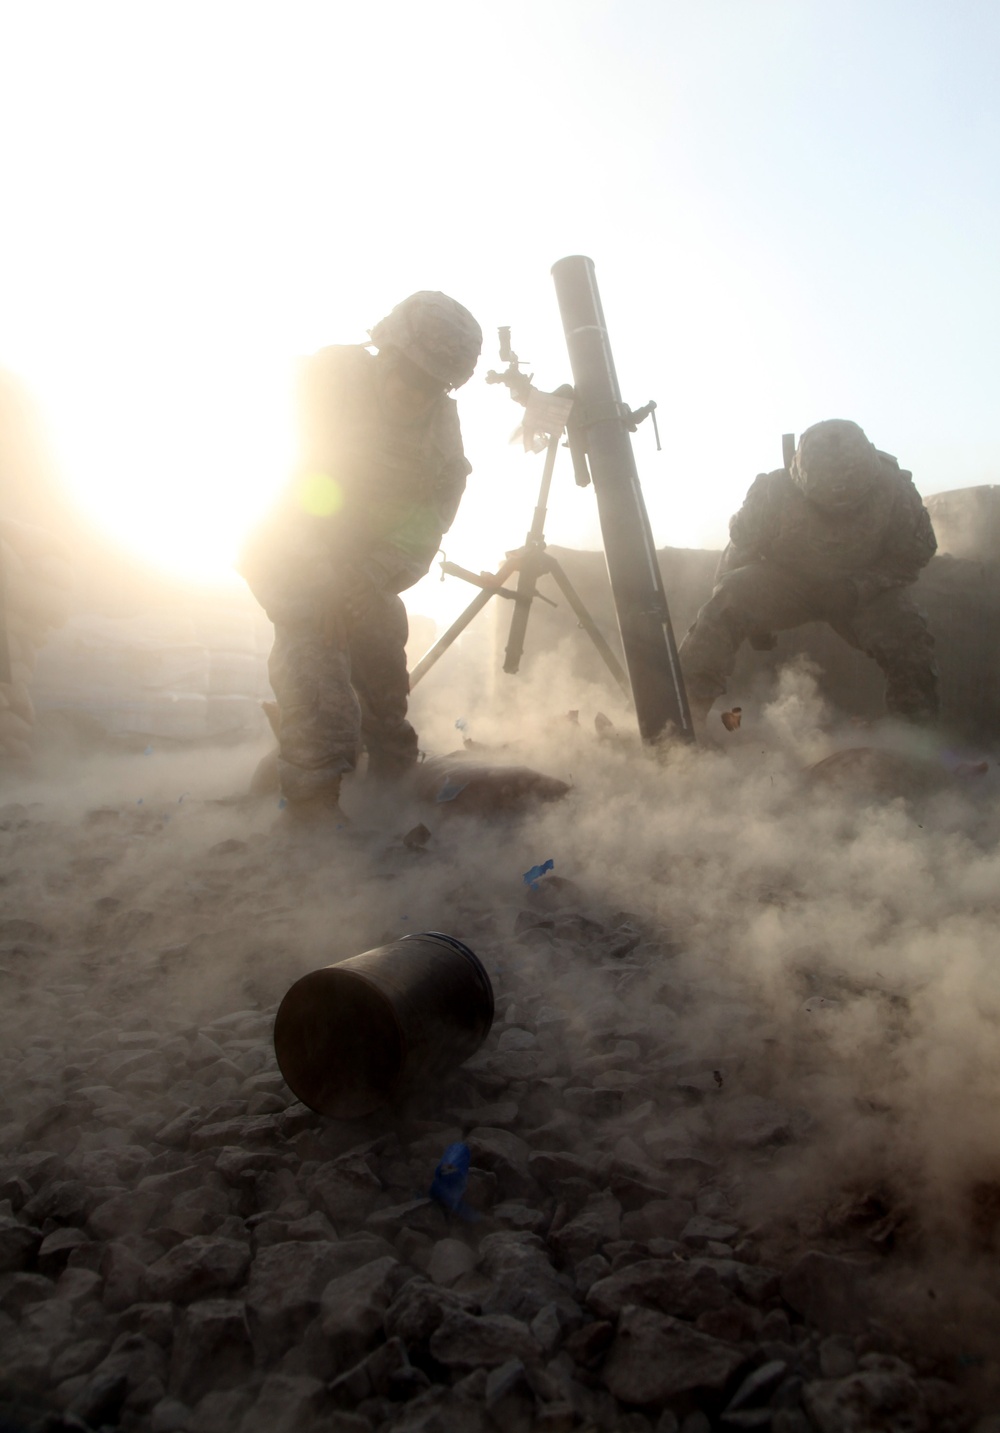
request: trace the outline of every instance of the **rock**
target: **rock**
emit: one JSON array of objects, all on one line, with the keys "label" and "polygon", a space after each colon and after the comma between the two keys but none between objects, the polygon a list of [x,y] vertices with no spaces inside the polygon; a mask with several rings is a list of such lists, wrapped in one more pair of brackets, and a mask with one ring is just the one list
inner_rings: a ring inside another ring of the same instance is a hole
[{"label": "rock", "polygon": [[587,1293],[586,1304],[599,1318],[614,1319],[629,1305],[649,1306],[676,1317],[692,1319],[707,1311],[720,1308],[729,1302],[730,1296],[715,1270],[682,1262],[643,1260],[627,1266],[594,1283]]},{"label": "rock", "polygon": [[529,1198],[536,1187],[528,1166],[529,1147],[520,1137],[507,1130],[479,1126],[470,1132],[467,1139],[473,1163],[494,1173],[497,1177],[499,1190],[505,1198]]},{"label": "rock", "polygon": [[553,1353],[563,1337],[569,1322],[556,1303],[550,1303],[543,1306],[530,1322],[530,1332],[545,1356]]},{"label": "rock", "polygon": [[203,1119],[199,1110],[190,1108],[176,1116],[158,1130],[155,1135],[156,1142],[177,1149],[185,1149],[190,1145],[192,1135]]},{"label": "rock", "polygon": [[611,1268],[609,1261],[603,1256],[598,1254],[593,1254],[579,1261],[573,1268],[574,1286],[578,1295],[583,1297],[594,1284],[609,1275]]},{"label": "rock", "polygon": [[66,1380],[82,1374],[88,1374],[102,1361],[109,1351],[109,1340],[105,1338],[91,1338],[70,1345],[54,1360],[51,1370],[51,1386],[57,1386]]},{"label": "rock", "polygon": [[818,1350],[820,1371],[824,1379],[836,1380],[848,1377],[858,1371],[858,1362],[855,1352],[853,1340],[843,1335],[830,1335],[821,1342]]},{"label": "rock", "polygon": [[394,1237],[403,1229],[411,1229],[440,1237],[448,1229],[448,1217],[441,1205],[427,1197],[419,1197],[400,1204],[387,1206],[372,1212],[365,1220],[366,1228],[377,1234]]},{"label": "rock", "polygon": [[487,1092],[498,1092],[514,1081],[532,1081],[554,1074],[558,1065],[553,1056],[537,1048],[530,1049],[509,1050],[477,1054],[463,1065],[463,1072],[468,1074]]},{"label": "rock", "polygon": [[401,1282],[402,1267],[393,1256],[383,1256],[353,1271],[331,1280],[323,1291],[321,1299],[321,1324],[323,1335],[339,1350],[363,1350],[382,1326],[386,1311]]},{"label": "rock", "polygon": [[246,1381],[253,1371],[253,1352],[243,1301],[217,1299],[193,1302],[182,1313],[174,1340],[168,1385],[172,1393],[189,1404],[195,1404],[210,1390],[237,1387]]},{"label": "rock", "polygon": [[840,1380],[817,1380],[806,1384],[803,1390],[803,1404],[818,1433],[869,1433],[874,1427],[889,1433],[932,1433],[920,1388],[912,1378],[896,1373],[873,1371],[858,1373]]},{"label": "rock", "polygon": [[135,1304],[125,1310],[119,1318],[119,1327],[127,1331],[139,1333],[168,1350],[173,1340],[174,1324],[174,1310],[171,1304],[164,1302],[158,1303],[147,1302]]},{"label": "rock", "polygon": [[213,1123],[200,1125],[191,1132],[188,1142],[193,1150],[218,1149],[231,1145],[276,1145],[278,1141],[280,1116],[273,1115],[241,1116]]},{"label": "rock", "polygon": [[677,1239],[692,1216],[693,1208],[690,1201],[678,1198],[670,1199],[649,1199],[640,1209],[624,1214],[621,1223],[621,1237],[644,1242],[654,1238],[664,1238]]},{"label": "rock", "polygon": [[98,1299],[103,1282],[99,1273],[83,1268],[68,1268],[60,1275],[53,1292],[56,1299],[65,1302],[74,1308]]},{"label": "rock", "polygon": [[87,1234],[79,1228],[68,1227],[55,1230],[44,1238],[38,1250],[37,1263],[39,1270],[44,1274],[55,1275],[62,1271],[73,1251],[89,1241]]},{"label": "rock", "polygon": [[481,1240],[479,1248],[482,1272],[492,1281],[493,1290],[483,1310],[490,1313],[504,1313],[528,1322],[548,1303],[553,1303],[571,1320],[579,1319],[580,1311],[567,1280],[558,1274],[552,1265],[542,1241],[534,1235],[504,1231],[486,1236]]},{"label": "rock", "polygon": [[596,1369],[603,1360],[615,1334],[615,1324],[606,1320],[597,1320],[583,1325],[568,1336],[564,1345],[565,1352],[576,1363],[587,1369]]},{"label": "rock", "polygon": [[621,1107],[621,1094],[618,1090],[608,1089],[597,1089],[586,1086],[566,1087],[563,1093],[563,1101],[567,1110],[584,1118],[597,1120],[614,1118],[619,1112]]},{"label": "rock", "polygon": [[263,1359],[284,1350],[296,1339],[319,1311],[324,1289],[335,1279],[392,1252],[391,1246],[373,1235],[364,1234],[332,1244],[309,1242],[275,1244],[259,1251],[252,1264],[245,1294],[248,1321],[255,1346]]},{"label": "rock", "polygon": [[729,1100],[718,1112],[715,1127],[716,1137],[727,1145],[747,1149],[761,1148],[768,1145],[788,1143],[805,1135],[812,1125],[812,1119],[805,1110],[786,1108],[777,1102],[754,1095],[743,1095]]},{"label": "rock", "polygon": [[81,1180],[54,1179],[47,1182],[39,1192],[25,1203],[21,1212],[25,1221],[40,1225],[46,1220],[51,1220],[59,1224],[74,1225],[84,1223],[94,1202],[92,1194]]},{"label": "rock", "polygon": [[691,1154],[677,1155],[669,1159],[659,1158],[655,1167],[630,1161],[615,1161],[611,1170],[609,1181],[611,1191],[626,1210],[632,1211],[641,1208],[652,1199],[685,1198],[692,1197],[700,1181],[715,1172],[715,1166]]},{"label": "rock", "polygon": [[128,1379],[121,1373],[106,1373],[89,1379],[69,1405],[67,1413],[82,1420],[85,1424],[97,1429],[105,1424],[116,1425],[129,1389]]},{"label": "rock", "polygon": [[187,1427],[191,1411],[186,1405],[175,1399],[167,1397],[150,1410],[149,1423],[150,1433],[183,1433]]},{"label": "rock", "polygon": [[241,1283],[250,1265],[250,1249],[243,1241],[212,1236],[198,1236],[183,1241],[150,1266],[146,1274],[146,1283],[152,1300],[185,1303],[224,1293]]},{"label": "rock", "polygon": [[400,1400],[428,1386],[429,1381],[426,1375],[410,1364],[405,1346],[400,1338],[394,1336],[378,1347],[330,1384],[328,1390],[333,1403],[345,1408],[351,1408],[372,1397],[387,1397]]},{"label": "rock", "polygon": [[481,1404],[481,1395],[466,1397],[462,1392],[438,1385],[417,1396],[406,1408],[401,1417],[392,1423],[392,1433],[488,1433],[494,1433],[495,1423],[487,1424],[485,1411]]},{"label": "rock", "polygon": [[507,1433],[531,1433],[536,1426],[534,1393],[522,1362],[518,1359],[512,1359],[488,1373],[483,1399],[486,1408],[495,1426]]},{"label": "rock", "polygon": [[99,1271],[104,1285],[103,1301],[106,1307],[113,1311],[123,1310],[143,1300],[146,1294],[146,1267],[126,1244],[120,1241],[112,1241],[105,1246],[101,1259]]},{"label": "rock", "polygon": [[166,1213],[159,1217],[159,1228],[177,1232],[187,1238],[218,1232],[220,1226],[229,1214],[229,1201],[227,1193],[221,1188],[207,1183],[203,1186],[186,1192],[174,1199]]},{"label": "rock", "polygon": [[184,1433],[218,1433],[222,1430],[239,1430],[244,1416],[252,1407],[255,1398],[248,1388],[213,1391],[205,1395],[194,1410],[187,1414],[183,1427]]},{"label": "rock", "polygon": [[690,1258],[690,1267],[708,1269],[717,1274],[723,1285],[754,1305],[761,1305],[773,1299],[779,1293],[780,1277],[776,1271],[764,1266],[747,1264],[733,1258],[719,1258],[699,1256]]},{"label": "rock", "polygon": [[504,1314],[492,1314],[479,1317],[457,1311],[448,1315],[432,1335],[429,1342],[430,1353],[439,1362],[452,1369],[495,1368],[513,1358],[528,1360],[538,1357],[539,1350],[525,1323]]},{"label": "rock", "polygon": [[488,1126],[494,1128],[508,1128],[516,1123],[518,1115],[519,1106],[514,1100],[504,1100],[482,1105],[476,1108],[456,1108],[448,1111],[448,1115],[456,1120],[464,1127]]},{"label": "rock", "polygon": [[11,1216],[0,1215],[0,1274],[8,1272],[27,1269],[34,1257],[42,1242],[41,1230],[22,1223]]},{"label": "rock", "polygon": [[[324,1384],[316,1379],[271,1373],[265,1379],[239,1425],[239,1433],[302,1433],[313,1428],[316,1421],[326,1411],[328,1400]],[[324,1424],[330,1433],[334,1433],[336,1425],[324,1420]],[[220,1429],[228,1425],[219,1423]]]},{"label": "rock", "polygon": [[546,1216],[542,1211],[520,1201],[505,1201],[493,1207],[493,1216],[496,1221],[509,1226],[512,1230],[533,1233],[539,1233],[548,1223]]},{"label": "rock", "polygon": [[437,1286],[418,1276],[406,1282],[396,1295],[386,1311],[383,1322],[387,1337],[399,1336],[409,1346],[425,1343],[448,1314],[459,1311],[469,1312],[471,1307],[478,1311],[478,1306],[449,1290]]},{"label": "rock", "polygon": [[319,1211],[315,1211],[303,1218],[291,1221],[287,1227],[287,1237],[289,1242],[304,1241],[335,1242],[337,1237],[336,1232],[326,1217]]},{"label": "rock", "polygon": [[621,1231],[621,1206],[611,1193],[604,1192],[590,1197],[579,1213],[549,1237],[549,1241],[562,1259],[572,1263],[598,1251],[606,1242],[619,1239]]},{"label": "rock", "polygon": [[695,1214],[687,1222],[680,1234],[681,1241],[694,1247],[702,1247],[711,1242],[725,1243],[735,1238],[740,1233],[736,1226],[718,1221],[700,1214]]},{"label": "rock", "polygon": [[687,1392],[721,1389],[746,1361],[747,1352],[700,1333],[679,1320],[651,1310],[630,1306],[623,1310],[613,1344],[601,1372],[601,1380],[614,1396],[625,1403],[658,1406]]},{"label": "rock", "polygon": [[837,1256],[813,1250],[802,1255],[780,1279],[780,1294],[787,1304],[807,1321],[827,1333],[860,1333],[866,1326],[865,1289],[874,1266],[870,1262],[862,1264]]},{"label": "rock", "polygon": [[48,1298],[54,1291],[54,1281],[42,1274],[25,1272],[16,1272],[0,1276],[0,1310],[16,1318],[29,1305]]},{"label": "rock", "polygon": [[163,1203],[162,1198],[152,1192],[142,1195],[131,1191],[116,1194],[101,1203],[92,1211],[87,1222],[90,1230],[98,1239],[110,1239],[128,1234],[139,1234],[149,1228],[156,1213]]},{"label": "rock", "polygon": [[771,1360],[756,1369],[746,1377],[734,1394],[726,1409],[727,1415],[765,1403],[786,1373],[787,1365],[783,1360]]},{"label": "rock", "polygon": [[478,1255],[468,1244],[456,1239],[447,1238],[438,1241],[433,1247],[426,1266],[426,1274],[435,1284],[451,1285],[461,1276],[472,1271],[478,1263]]},{"label": "rock", "polygon": [[735,1298],[733,1301],[718,1309],[704,1311],[695,1321],[695,1326],[698,1330],[723,1341],[733,1343],[752,1342],[754,1339],[758,1322],[753,1310]]},{"label": "rock", "polygon": [[237,1146],[224,1146],[215,1160],[215,1170],[231,1184],[237,1185],[252,1182],[257,1174],[275,1169],[279,1164],[282,1156],[275,1150],[245,1150]]},{"label": "rock", "polygon": [[497,1045],[497,1050],[502,1053],[506,1051],[534,1049],[538,1043],[537,1036],[525,1029],[514,1026],[510,1026],[501,1033]]},{"label": "rock", "polygon": [[311,1201],[319,1204],[335,1226],[342,1222],[364,1222],[381,1200],[382,1186],[363,1158],[343,1157],[332,1164],[321,1166],[307,1185],[307,1193]]},{"label": "rock", "polygon": [[530,1153],[528,1160],[529,1171],[542,1187],[547,1189],[556,1181],[574,1177],[583,1179],[596,1186],[606,1179],[609,1164],[608,1160],[579,1156],[569,1151],[552,1152],[543,1150]]}]

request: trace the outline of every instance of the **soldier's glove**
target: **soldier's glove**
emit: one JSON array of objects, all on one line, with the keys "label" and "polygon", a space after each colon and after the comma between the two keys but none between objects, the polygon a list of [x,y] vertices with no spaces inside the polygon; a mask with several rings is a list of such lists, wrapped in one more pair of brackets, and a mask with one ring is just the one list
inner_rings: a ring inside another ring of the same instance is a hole
[{"label": "soldier's glove", "polygon": [[818,586],[817,595],[826,615],[834,619],[848,620],[855,612],[859,604],[859,590],[855,581],[849,576],[830,580]]}]

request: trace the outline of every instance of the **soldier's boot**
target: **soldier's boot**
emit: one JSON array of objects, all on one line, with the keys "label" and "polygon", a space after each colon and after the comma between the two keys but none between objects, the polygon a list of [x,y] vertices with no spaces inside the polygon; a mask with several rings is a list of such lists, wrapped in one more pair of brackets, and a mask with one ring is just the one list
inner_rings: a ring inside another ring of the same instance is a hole
[{"label": "soldier's boot", "polygon": [[340,784],[339,780],[324,786],[320,792],[304,798],[287,799],[280,815],[280,822],[283,827],[298,830],[331,830],[345,828],[351,823],[339,804]]}]

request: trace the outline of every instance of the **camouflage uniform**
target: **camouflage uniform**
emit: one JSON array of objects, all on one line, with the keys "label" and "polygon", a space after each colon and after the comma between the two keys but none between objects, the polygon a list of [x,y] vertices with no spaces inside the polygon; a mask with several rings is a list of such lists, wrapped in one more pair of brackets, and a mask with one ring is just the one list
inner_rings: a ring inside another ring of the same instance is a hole
[{"label": "camouflage uniform", "polygon": [[715,699],[725,692],[741,643],[747,639],[760,651],[775,645],[771,634],[812,621],[827,621],[845,641],[874,659],[886,677],[886,707],[891,714],[915,720],[934,718],[938,709],[933,640],[925,620],[905,590],[935,553],[936,541],[929,516],[908,472],[892,457],[871,448],[868,474],[859,495],[833,509],[815,501],[797,466],[809,436],[828,429],[861,430],[840,420],[832,420],[804,433],[792,470],[780,469],[758,476],[730,525],[730,542],[720,564],[715,589],[682,643],[679,653],[693,715],[704,718]]},{"label": "camouflage uniform", "polygon": [[275,625],[269,673],[280,712],[279,777],[289,803],[336,797],[342,775],[354,768],[361,749],[366,746],[372,775],[397,777],[417,762],[417,736],[406,717],[409,686],[405,650],[409,623],[399,593],[423,577],[456,513],[471,467],[465,457],[455,401],[442,392],[422,420],[412,425],[391,420],[379,396],[378,360],[363,347],[332,346],[317,353],[304,368],[302,392],[303,462],[277,510],[245,554],[240,568]]}]

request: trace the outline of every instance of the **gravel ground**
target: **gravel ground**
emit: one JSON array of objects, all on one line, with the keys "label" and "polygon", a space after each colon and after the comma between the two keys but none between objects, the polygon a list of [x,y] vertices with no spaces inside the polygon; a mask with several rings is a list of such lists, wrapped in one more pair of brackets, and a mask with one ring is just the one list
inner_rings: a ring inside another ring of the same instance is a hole
[{"label": "gravel ground", "polygon": [[[0,962],[0,1428],[222,1433],[625,1429],[634,1433],[763,1428],[782,1433],[999,1430],[996,1132],[992,961],[997,860],[991,783],[911,801],[865,789],[819,799],[801,780],[802,745],[775,743],[763,765],[748,741],[732,754],[657,764],[574,733],[544,754],[577,780],[569,799],[540,813],[488,822],[360,808],[352,829],[321,840],[276,834],[273,805],[207,801],[181,758],[130,762],[74,786],[24,785],[1,811]],[[274,1011],[288,983],[305,971],[419,929],[446,929],[476,949],[495,983],[497,1019],[484,1047],[450,1079],[362,1122],[333,1123],[301,1106],[283,1083],[270,1045]],[[455,1140],[470,1147],[469,1217],[452,1216],[426,1198],[437,1161]],[[433,833],[422,850],[400,839],[419,816]],[[530,889],[521,873],[551,856],[556,866]]]}]

